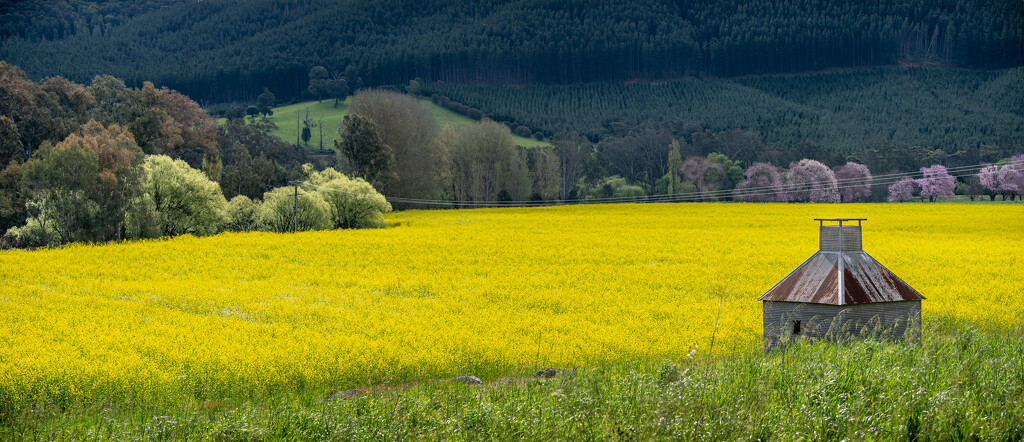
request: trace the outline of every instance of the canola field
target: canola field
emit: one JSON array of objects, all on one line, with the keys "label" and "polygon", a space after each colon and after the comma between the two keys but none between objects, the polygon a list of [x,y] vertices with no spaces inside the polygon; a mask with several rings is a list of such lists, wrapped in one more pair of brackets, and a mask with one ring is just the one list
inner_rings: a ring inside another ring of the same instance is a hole
[{"label": "canola field", "polygon": [[229,234],[93,246],[78,245],[56,250],[0,251],[0,407],[15,408],[36,401],[67,403],[119,398],[256,396],[294,390],[333,391],[361,386],[473,375],[488,379],[531,372],[541,367],[595,366],[641,360],[680,359],[693,351],[723,354],[761,351],[761,303],[756,299],[817,250],[817,217],[864,217],[863,248],[923,294],[924,322],[957,318],[989,327],[1018,328],[1024,319],[1024,240],[1024,205],[891,204],[881,205],[710,204],[706,203],[583,206],[399,212],[387,217],[394,227],[381,230]]}]

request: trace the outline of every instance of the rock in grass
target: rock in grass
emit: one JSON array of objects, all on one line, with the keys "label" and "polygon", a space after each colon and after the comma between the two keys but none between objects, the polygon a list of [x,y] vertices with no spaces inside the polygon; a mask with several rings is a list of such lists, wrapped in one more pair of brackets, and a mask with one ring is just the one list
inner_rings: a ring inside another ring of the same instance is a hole
[{"label": "rock in grass", "polygon": [[340,399],[344,399],[360,395],[361,391],[358,389],[351,389],[349,390],[341,391],[330,394],[324,397],[323,401],[328,401]]},{"label": "rock in grass", "polygon": [[534,377],[545,378],[553,378],[558,374],[559,370],[555,368],[547,368],[538,371],[534,373]]},{"label": "rock in grass", "polygon": [[482,381],[478,378],[474,376],[460,376],[452,379],[452,382],[464,383],[469,384],[482,384]]}]

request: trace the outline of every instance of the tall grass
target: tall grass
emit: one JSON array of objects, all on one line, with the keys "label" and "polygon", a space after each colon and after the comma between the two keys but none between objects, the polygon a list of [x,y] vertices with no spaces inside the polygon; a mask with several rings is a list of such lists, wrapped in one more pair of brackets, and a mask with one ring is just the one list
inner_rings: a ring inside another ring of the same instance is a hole
[{"label": "tall grass", "polygon": [[794,342],[785,351],[685,356],[678,360],[649,360],[563,372],[553,379],[529,378],[488,379],[478,386],[439,381],[365,388],[352,398],[324,401],[323,395],[330,392],[315,388],[252,398],[187,399],[148,402],[144,399],[62,407],[39,404],[18,411],[18,417],[0,429],[0,439],[153,439],[157,440],[362,439],[523,439],[540,440],[619,439],[872,440],[913,439],[964,440],[979,439],[1020,440],[1024,435],[1024,328],[994,329],[961,320],[932,317],[925,323],[922,342],[855,341],[844,344]]}]

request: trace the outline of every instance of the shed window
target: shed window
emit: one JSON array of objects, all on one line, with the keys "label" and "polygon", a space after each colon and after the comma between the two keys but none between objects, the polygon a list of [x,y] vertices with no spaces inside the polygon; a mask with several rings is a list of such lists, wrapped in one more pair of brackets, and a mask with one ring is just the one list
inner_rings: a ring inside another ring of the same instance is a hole
[{"label": "shed window", "polygon": [[794,320],[792,321],[793,325],[792,333],[795,334],[800,334],[801,332],[801,321],[799,320]]}]

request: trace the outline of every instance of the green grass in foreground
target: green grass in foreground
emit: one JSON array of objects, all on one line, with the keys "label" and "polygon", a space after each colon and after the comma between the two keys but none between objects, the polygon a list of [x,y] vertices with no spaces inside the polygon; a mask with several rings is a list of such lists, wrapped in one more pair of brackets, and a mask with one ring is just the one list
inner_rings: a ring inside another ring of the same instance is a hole
[{"label": "green grass in foreground", "polygon": [[869,341],[840,345],[797,343],[784,352],[763,355],[759,350],[737,355],[676,360],[642,361],[623,365],[590,367],[542,380],[521,373],[518,378],[484,379],[484,385],[466,385],[443,381],[426,381],[416,384],[370,386],[351,398],[323,401],[326,391],[312,389],[246,398],[143,398],[87,404],[28,404],[16,409],[0,410],[0,439],[275,440],[512,439],[547,440],[612,439],[715,440],[847,440],[1021,440],[1024,436],[1024,330],[983,330],[967,322],[926,317],[923,344]]},{"label": "green grass in foreground", "polygon": [[[312,101],[293,104],[274,108],[274,115],[268,117],[278,128],[273,134],[288,143],[295,144],[301,127],[301,122],[306,116],[307,107],[309,112],[309,119],[318,125],[322,116],[323,132],[323,145],[325,149],[333,150],[334,142],[338,137],[338,130],[352,98],[350,97],[335,107],[334,100]],[[469,118],[437,105],[426,99],[416,99],[420,104],[424,106],[440,128],[451,125],[464,124],[474,121]],[[548,142],[513,135],[515,143],[524,147],[551,146]],[[309,148],[320,148],[320,127],[311,128],[312,136],[309,142]],[[222,123],[225,119],[217,119],[218,123]]]}]

